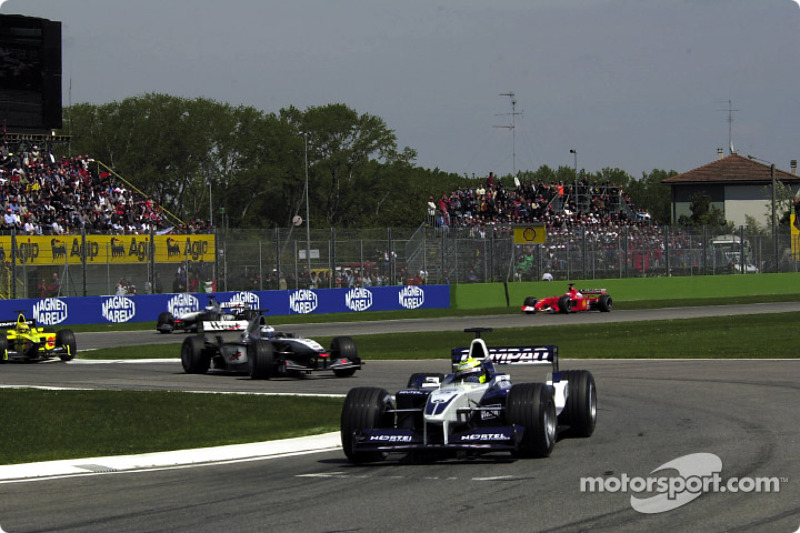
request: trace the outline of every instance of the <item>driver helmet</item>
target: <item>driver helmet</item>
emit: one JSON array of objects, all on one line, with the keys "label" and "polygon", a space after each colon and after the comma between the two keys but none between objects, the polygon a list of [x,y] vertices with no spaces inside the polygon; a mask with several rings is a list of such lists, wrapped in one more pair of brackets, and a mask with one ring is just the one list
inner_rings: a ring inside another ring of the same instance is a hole
[{"label": "driver helmet", "polygon": [[23,334],[27,334],[30,332],[30,328],[28,324],[23,322],[20,322],[18,326],[18,332]]},{"label": "driver helmet", "polygon": [[457,381],[477,383],[483,383],[486,381],[486,377],[479,359],[470,358],[458,364],[455,375],[455,380]]},{"label": "driver helmet", "polygon": [[273,327],[268,325],[265,325],[260,327],[259,331],[261,339],[262,338],[273,338],[275,335],[275,331]]}]

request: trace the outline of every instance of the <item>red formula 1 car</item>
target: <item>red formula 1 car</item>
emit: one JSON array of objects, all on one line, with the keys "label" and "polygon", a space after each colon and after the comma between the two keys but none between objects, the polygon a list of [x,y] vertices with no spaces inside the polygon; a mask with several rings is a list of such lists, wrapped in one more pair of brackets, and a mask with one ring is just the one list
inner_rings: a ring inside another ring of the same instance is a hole
[{"label": "red formula 1 car", "polygon": [[526,297],[521,310],[527,314],[534,314],[540,311],[545,311],[561,313],[568,313],[582,311],[593,311],[610,312],[612,308],[612,299],[605,289],[575,289],[571,283],[569,289],[565,294],[546,298],[539,300],[534,297]]}]

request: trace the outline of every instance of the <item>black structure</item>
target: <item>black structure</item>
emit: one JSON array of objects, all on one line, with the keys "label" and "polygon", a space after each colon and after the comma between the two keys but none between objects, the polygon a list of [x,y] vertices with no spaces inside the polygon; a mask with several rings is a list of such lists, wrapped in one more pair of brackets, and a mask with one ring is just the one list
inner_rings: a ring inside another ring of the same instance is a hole
[{"label": "black structure", "polygon": [[3,133],[47,133],[62,127],[62,79],[61,22],[17,15],[0,15],[0,121]]}]

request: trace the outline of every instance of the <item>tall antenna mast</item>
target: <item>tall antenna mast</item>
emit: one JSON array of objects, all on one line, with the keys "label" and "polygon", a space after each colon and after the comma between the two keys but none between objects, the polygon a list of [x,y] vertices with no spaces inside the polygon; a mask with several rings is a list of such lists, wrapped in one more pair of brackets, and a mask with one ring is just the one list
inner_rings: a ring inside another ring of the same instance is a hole
[{"label": "tall antenna mast", "polygon": [[720,111],[728,111],[728,120],[727,118],[729,129],[729,149],[730,151],[729,156],[736,152],[735,151],[732,138],[733,113],[741,110],[737,109],[732,109],[732,100],[727,100],[728,105],[728,109],[717,110]]},{"label": "tall antenna mast", "polygon": [[511,106],[511,113],[498,114],[494,116],[511,116],[511,123],[503,125],[496,125],[495,128],[501,128],[510,129],[512,133],[512,176],[516,176],[516,165],[515,161],[516,157],[515,140],[515,116],[522,116],[523,112],[516,112],[516,101],[515,94],[512,90],[506,93],[500,93],[500,96],[506,96],[510,98]]}]

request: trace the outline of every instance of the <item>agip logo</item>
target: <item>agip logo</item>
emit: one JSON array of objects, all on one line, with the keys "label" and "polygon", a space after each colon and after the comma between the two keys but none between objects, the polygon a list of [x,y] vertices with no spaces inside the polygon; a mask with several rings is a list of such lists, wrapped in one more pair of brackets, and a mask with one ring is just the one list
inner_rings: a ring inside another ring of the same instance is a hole
[{"label": "agip logo", "polygon": [[410,309],[416,309],[421,307],[424,303],[424,290],[418,286],[409,285],[399,291],[399,303],[403,308]]},{"label": "agip logo", "polygon": [[345,296],[345,306],[352,311],[364,311],[369,309],[373,303],[373,295],[370,290],[363,288],[353,288],[348,291]]},{"label": "agip logo", "polygon": [[174,296],[168,300],[168,310],[173,316],[180,317],[186,314],[200,310],[199,309],[199,301],[194,295],[181,293]]},{"label": "agip logo", "polygon": [[33,307],[33,317],[38,324],[49,325],[56,325],[65,321],[68,316],[68,305],[64,302],[56,298],[47,298],[37,302]]},{"label": "agip logo", "polygon": [[318,295],[313,291],[303,289],[292,291],[289,296],[289,306],[292,311],[299,314],[307,314],[312,312],[318,308]]},{"label": "agip logo", "polygon": [[135,316],[135,304],[132,299],[122,296],[113,296],[103,301],[102,306],[102,316],[111,323],[118,323],[127,322]]}]

